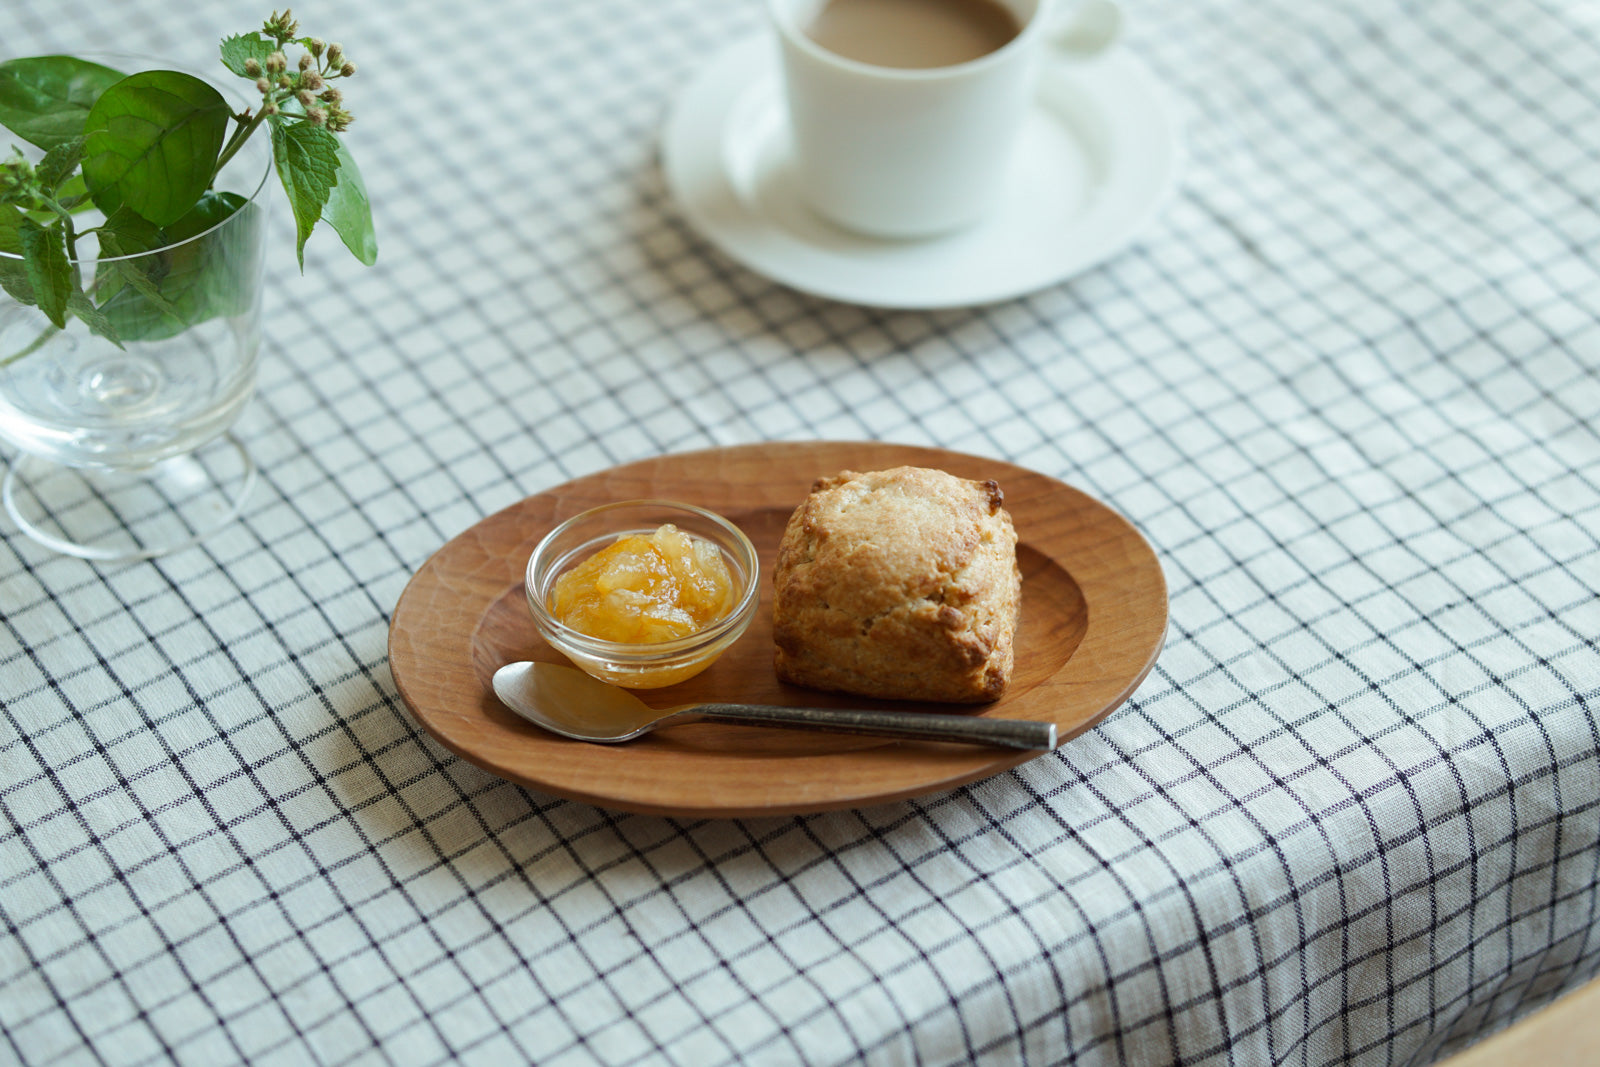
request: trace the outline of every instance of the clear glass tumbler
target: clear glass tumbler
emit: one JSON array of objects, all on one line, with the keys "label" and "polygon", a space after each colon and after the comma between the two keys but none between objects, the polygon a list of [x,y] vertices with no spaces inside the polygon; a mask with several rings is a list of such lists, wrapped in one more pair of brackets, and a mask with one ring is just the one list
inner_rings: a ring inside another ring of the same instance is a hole
[{"label": "clear glass tumbler", "polygon": [[[229,429],[254,392],[260,338],[270,140],[261,129],[224,168],[211,197],[220,220],[154,251],[133,256],[99,256],[91,235],[80,240],[74,267],[101,320],[98,333],[75,315],[59,330],[39,309],[12,298],[3,285],[23,269],[20,258],[0,251],[0,438],[16,448],[0,490],[8,514],[30,538],[61,552],[99,561],[151,558],[192,544],[236,517],[255,479],[255,464]],[[164,64],[117,57],[94,57],[127,73]],[[232,108],[243,109],[242,98],[219,85]]]}]

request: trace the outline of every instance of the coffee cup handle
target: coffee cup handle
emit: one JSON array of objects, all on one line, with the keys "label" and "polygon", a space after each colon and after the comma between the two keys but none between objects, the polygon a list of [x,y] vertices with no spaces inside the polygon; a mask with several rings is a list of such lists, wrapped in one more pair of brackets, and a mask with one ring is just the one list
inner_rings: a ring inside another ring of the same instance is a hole
[{"label": "coffee cup handle", "polygon": [[1124,17],[1120,6],[1112,0],[1079,0],[1072,8],[1070,15],[1058,25],[1048,29],[1048,39],[1056,52],[1066,59],[1088,59],[1104,54],[1113,48],[1122,37]]}]

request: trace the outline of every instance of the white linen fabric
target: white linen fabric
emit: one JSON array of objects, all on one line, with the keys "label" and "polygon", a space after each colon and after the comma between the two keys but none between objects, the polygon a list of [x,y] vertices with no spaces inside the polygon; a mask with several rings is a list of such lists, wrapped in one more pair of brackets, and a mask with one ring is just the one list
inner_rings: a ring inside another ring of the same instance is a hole
[{"label": "white linen fabric", "polygon": [[[658,131],[672,96],[716,51],[762,26],[755,0],[407,0],[393,5],[329,0],[295,13],[357,62],[349,140],[377,209],[381,259],[368,271],[319,231],[298,274],[286,209],[278,212],[260,390],[239,427],[264,475],[239,522],[194,550],[118,568],[54,557],[5,525],[0,561],[0,1060],[32,1064],[961,1064],[1428,1064],[1600,973],[1600,15],[1579,0],[1130,0],[1128,45],[1165,81],[1188,134],[1183,185],[1134,247],[1084,276],[1003,305],[934,313],[880,312],[807,298],[749,272],[710,249],[676,214],[658,173]],[[401,704],[384,660],[388,617],[408,577],[448,539],[488,513],[575,476],[653,454],[771,438],[923,442],[1010,460],[1077,485],[1130,517],[1158,550],[1171,588],[1171,633],[1154,673],[1105,724],[1011,773],[923,799],[810,817],[717,821],[623,815],[516,788],[433,744]],[[113,48],[209,64],[216,41],[268,14],[223,2],[6,0],[0,19],[5,57]]]}]

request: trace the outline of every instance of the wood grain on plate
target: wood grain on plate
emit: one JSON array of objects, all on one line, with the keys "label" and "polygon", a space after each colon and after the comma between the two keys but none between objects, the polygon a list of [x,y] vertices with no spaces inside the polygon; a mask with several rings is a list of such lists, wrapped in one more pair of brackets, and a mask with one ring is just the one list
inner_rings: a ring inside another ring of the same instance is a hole
[{"label": "wood grain on plate", "polygon": [[[661,498],[694,503],[721,513],[745,531],[762,557],[762,604],[747,634],[709,670],[677,686],[639,694],[656,707],[713,699],[764,703],[919,708],[934,714],[974,714],[1055,722],[1063,741],[1093,726],[1126,699],[1153,666],[1167,630],[1167,592],[1159,563],[1147,542],[1126,520],[1089,496],[1044,475],[1000,461],[937,449],[872,442],[772,442],[656,457],[589,475],[535,495],[479,522],[446,544],[413,576],[395,608],[388,639],[391,669],[403,701],[432,737],[477,766],[535,790],[620,810],[687,816],[750,817],[857,807],[940,791],[1011,768],[1038,753],[709,724],[674,727],[621,746],[593,745],[548,734],[514,715],[495,699],[489,682],[496,667],[518,658],[566,662],[537,636],[524,599],[522,573],[539,538],[563,519],[595,505],[624,499]],[[973,709],[833,696],[778,683],[771,668],[771,571],[783,527],[816,478],[844,469],[873,470],[904,464],[937,467],[962,477],[997,480],[1018,531],[1024,594],[1013,681],[1001,701]]]}]

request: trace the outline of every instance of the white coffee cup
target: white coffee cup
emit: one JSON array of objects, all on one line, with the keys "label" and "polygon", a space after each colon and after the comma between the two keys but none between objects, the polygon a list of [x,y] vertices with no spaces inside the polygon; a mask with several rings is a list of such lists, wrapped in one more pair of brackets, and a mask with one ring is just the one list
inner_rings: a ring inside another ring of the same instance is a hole
[{"label": "white coffee cup", "polygon": [[769,12],[780,42],[797,192],[814,210],[838,225],[876,237],[909,238],[932,236],[976,223],[999,199],[1012,150],[1034,96],[1041,63],[1084,58],[1109,48],[1120,26],[1120,15],[1110,0],[1086,0],[1069,20],[1059,13],[1056,0],[997,0],[1014,15],[1021,31],[1005,45],[974,60],[950,66],[911,69],[876,66],[837,56],[808,36],[806,28],[827,0],[769,0]]}]

